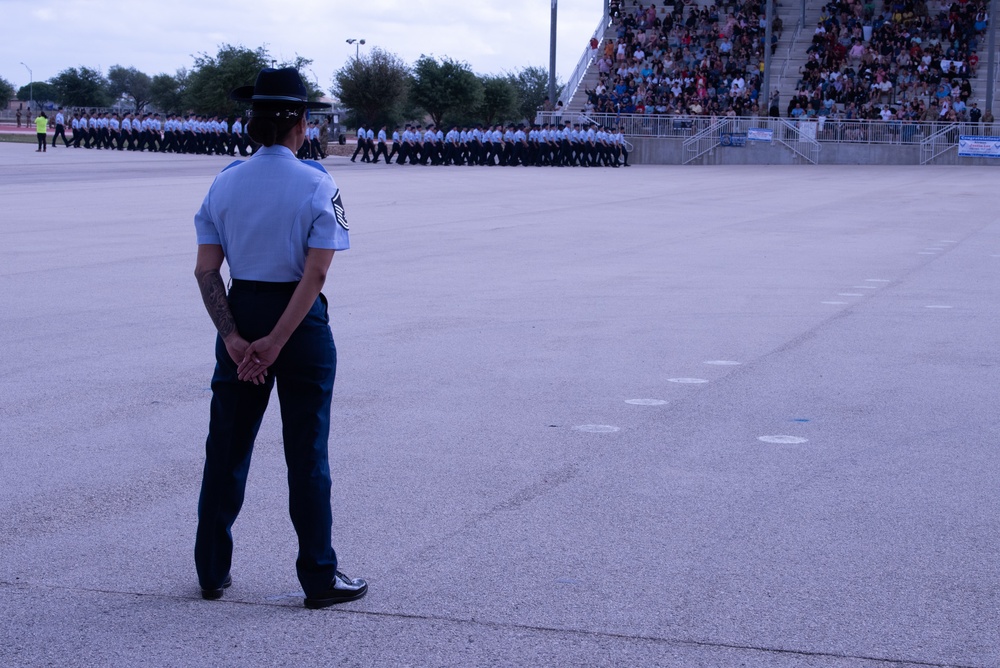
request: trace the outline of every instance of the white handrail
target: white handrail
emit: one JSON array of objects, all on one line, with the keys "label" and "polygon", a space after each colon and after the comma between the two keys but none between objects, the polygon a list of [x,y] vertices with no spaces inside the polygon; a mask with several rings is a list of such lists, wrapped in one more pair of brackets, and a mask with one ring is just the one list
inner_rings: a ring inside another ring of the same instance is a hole
[{"label": "white handrail", "polygon": [[602,18],[591,39],[598,39],[598,50],[594,50],[590,48],[589,43],[576,67],[576,68],[563,88],[559,101],[563,102],[564,107],[569,105],[575,94],[580,83],[586,74],[593,60],[595,55],[599,50],[605,34],[610,22],[610,17],[605,14]]}]

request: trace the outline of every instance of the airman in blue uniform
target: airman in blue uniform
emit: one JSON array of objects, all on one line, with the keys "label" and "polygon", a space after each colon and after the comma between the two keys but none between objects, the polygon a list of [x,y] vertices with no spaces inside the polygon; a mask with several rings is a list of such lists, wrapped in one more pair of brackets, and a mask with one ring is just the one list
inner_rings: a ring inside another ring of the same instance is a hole
[{"label": "airman in blue uniform", "polygon": [[[329,323],[327,298],[321,293],[334,252],[349,249],[349,229],[340,192],[332,177],[317,163],[301,162],[293,155],[307,133],[306,109],[329,105],[309,102],[306,89],[295,68],[260,71],[255,84],[233,90],[231,98],[253,105],[249,127],[250,138],[263,145],[249,160],[235,162],[217,176],[195,217],[198,251],[195,273],[206,308],[217,330],[211,413],[195,543],[195,561],[203,599],[218,599],[232,583],[233,525],[241,508],[254,442],[275,383],[278,387],[289,492],[289,512],[299,543],[296,571],[309,608],[320,608],[362,597],[368,583],[342,574],[332,545],[331,478],[328,449],[332,397],[337,357]],[[233,282],[228,294],[219,272],[226,261]],[[348,475],[343,467],[338,467],[337,476]]]}]

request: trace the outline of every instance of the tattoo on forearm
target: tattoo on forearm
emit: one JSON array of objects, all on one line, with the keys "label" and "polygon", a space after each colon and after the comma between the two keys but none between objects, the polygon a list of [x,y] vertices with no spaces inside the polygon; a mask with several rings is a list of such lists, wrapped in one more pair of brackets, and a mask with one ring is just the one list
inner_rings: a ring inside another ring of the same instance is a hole
[{"label": "tattoo on forearm", "polygon": [[224,338],[236,330],[235,323],[227,300],[225,287],[220,272],[214,269],[198,276],[198,283],[205,306],[220,335]]}]

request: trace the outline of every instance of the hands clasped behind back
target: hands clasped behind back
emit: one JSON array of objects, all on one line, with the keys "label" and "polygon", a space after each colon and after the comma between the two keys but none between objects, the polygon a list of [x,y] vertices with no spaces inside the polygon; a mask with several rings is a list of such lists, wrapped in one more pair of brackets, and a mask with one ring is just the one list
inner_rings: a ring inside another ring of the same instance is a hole
[{"label": "hands clasped behind back", "polygon": [[272,336],[268,335],[249,344],[245,347],[241,359],[232,358],[238,365],[237,371],[239,380],[252,382],[257,385],[264,382],[269,368],[276,360],[283,347],[274,341]]}]

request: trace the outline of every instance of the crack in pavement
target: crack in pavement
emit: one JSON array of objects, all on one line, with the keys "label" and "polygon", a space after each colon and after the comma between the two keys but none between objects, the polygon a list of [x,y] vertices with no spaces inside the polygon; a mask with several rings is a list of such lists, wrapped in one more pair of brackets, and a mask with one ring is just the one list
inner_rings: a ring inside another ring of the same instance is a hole
[{"label": "crack in pavement", "polygon": [[[396,612],[354,610],[343,608],[329,608],[319,613],[338,613],[346,615],[415,621],[441,622],[506,631],[526,631],[544,634],[559,634],[633,642],[643,642],[693,648],[720,649],[783,655],[864,661],[894,665],[910,665],[934,668],[983,668],[970,664],[943,663],[911,659],[879,657],[860,654],[852,654],[740,644],[716,641],[629,634],[549,626],[503,622],[446,616]],[[152,599],[180,601],[198,601],[198,597],[78,587],[34,585],[0,581],[0,587],[112,595],[124,595]],[[224,600],[209,603],[213,605],[232,605],[274,608],[289,608],[289,605],[275,602]]]}]

